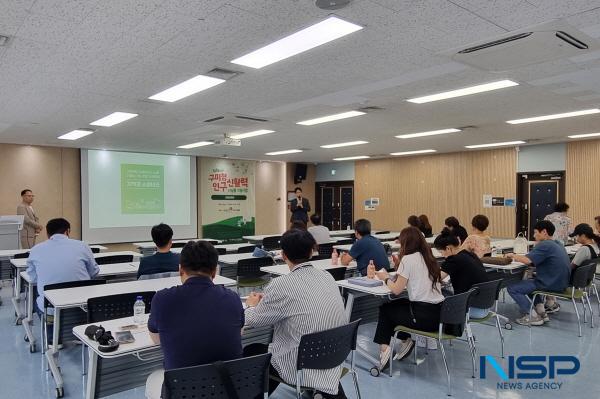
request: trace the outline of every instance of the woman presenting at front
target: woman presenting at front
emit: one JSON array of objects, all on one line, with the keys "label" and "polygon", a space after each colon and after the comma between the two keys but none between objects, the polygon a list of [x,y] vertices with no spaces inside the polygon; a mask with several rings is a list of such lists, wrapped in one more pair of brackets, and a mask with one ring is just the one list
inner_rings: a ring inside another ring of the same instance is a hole
[{"label": "woman presenting at front", "polygon": [[[414,227],[408,227],[401,231],[399,239],[401,248],[396,265],[397,272],[395,280],[383,269],[377,272],[369,269],[369,275],[375,275],[385,283],[394,295],[399,295],[406,289],[408,293],[408,300],[403,298],[381,305],[379,311],[379,317],[374,342],[380,345],[380,353],[381,369],[385,368],[389,360],[391,351],[389,345],[396,326],[401,325],[416,329],[433,332],[438,330],[441,305],[444,299],[441,293],[441,273],[440,268],[420,230]],[[409,334],[400,332],[398,336],[401,341],[395,359],[401,360],[407,357],[412,351],[415,344]]]}]

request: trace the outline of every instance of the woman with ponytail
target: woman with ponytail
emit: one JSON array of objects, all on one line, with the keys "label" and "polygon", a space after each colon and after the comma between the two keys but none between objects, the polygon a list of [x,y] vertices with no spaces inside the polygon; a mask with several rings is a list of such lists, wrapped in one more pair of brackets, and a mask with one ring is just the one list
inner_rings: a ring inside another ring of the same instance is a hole
[{"label": "woman with ponytail", "polygon": [[[489,277],[479,257],[474,253],[468,250],[461,248],[459,240],[450,229],[445,228],[436,238],[433,245],[441,254],[446,259],[441,266],[441,276],[443,280],[448,274],[455,294],[464,293],[471,289],[474,284],[489,281]],[[471,318],[484,318],[488,313],[488,309],[470,308],[469,314]]]},{"label": "woman with ponytail", "polygon": [[[393,294],[398,295],[407,289],[408,293],[408,299],[400,299],[380,305],[378,322],[375,335],[374,342],[380,345],[380,366],[382,370],[390,360],[391,349],[389,345],[396,326],[401,325],[415,329],[434,332],[438,330],[441,307],[444,298],[441,292],[441,272],[429,246],[420,230],[415,227],[407,227],[402,230],[399,237],[401,247],[398,259],[394,260],[397,273],[392,278],[384,268],[376,272],[373,267],[369,267],[368,276],[377,276],[390,289]],[[410,354],[415,344],[408,333],[399,333],[400,347],[394,359],[402,360]]]}]

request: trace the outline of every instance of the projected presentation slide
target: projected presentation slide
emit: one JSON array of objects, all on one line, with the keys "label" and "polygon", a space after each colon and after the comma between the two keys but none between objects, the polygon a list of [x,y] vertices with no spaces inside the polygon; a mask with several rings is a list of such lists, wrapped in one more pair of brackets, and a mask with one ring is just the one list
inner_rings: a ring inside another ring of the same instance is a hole
[{"label": "projected presentation slide", "polygon": [[[103,229],[101,236],[105,236],[107,229],[114,229],[110,232],[124,238],[126,233],[128,242],[131,235],[139,236],[135,230],[126,230],[137,227],[149,227],[161,222],[176,226],[196,227],[196,190],[195,159],[187,156],[180,156],[95,150],[86,150],[82,158],[82,181],[84,220],[84,231],[87,230],[87,235],[99,239],[99,235],[94,233],[94,229]],[[186,238],[198,235],[185,229]],[[145,234],[141,239],[148,239],[148,229],[144,229]]]}]

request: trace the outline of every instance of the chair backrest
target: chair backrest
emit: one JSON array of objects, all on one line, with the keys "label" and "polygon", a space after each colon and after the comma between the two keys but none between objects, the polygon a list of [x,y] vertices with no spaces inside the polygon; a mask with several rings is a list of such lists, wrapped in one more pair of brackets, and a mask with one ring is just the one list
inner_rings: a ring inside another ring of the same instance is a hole
[{"label": "chair backrest", "polygon": [[466,292],[446,297],[443,302],[440,314],[440,323],[445,324],[463,325],[466,320],[466,316],[469,306],[469,300],[475,290],[472,289]]},{"label": "chair backrest", "polygon": [[138,279],[138,280],[142,280],[157,279],[162,278],[177,277],[179,276],[179,272],[161,272],[163,273],[145,274],[141,275]]},{"label": "chair backrest", "polygon": [[256,247],[255,245],[245,245],[247,246],[242,246],[237,249],[237,253],[253,253]]},{"label": "chair backrest", "polygon": [[186,242],[174,242],[171,247],[172,248],[182,248],[188,243]]},{"label": "chair backrest", "polygon": [[334,243],[323,243],[318,245],[318,250],[319,256],[328,257],[330,257],[333,251],[333,247]]},{"label": "chair backrest", "polygon": [[492,280],[492,281],[474,284],[471,288],[475,290],[469,301],[469,306],[478,308],[483,309],[488,309],[493,307],[499,295],[501,289],[502,279]]},{"label": "chair backrest", "polygon": [[281,249],[280,243],[281,237],[282,236],[267,236],[269,237],[264,237],[262,244],[263,249],[267,250],[268,251],[274,250]]},{"label": "chair backrest", "polygon": [[96,247],[90,247],[92,253],[100,253],[100,248]]},{"label": "chair backrest", "polygon": [[133,260],[133,255],[108,255],[110,256],[106,256],[96,257],[95,259],[97,264],[100,265],[111,264],[132,262]]},{"label": "chair backrest", "polygon": [[[64,282],[45,285],[43,290],[46,292],[52,290],[68,288],[72,288],[86,286],[90,286],[106,284],[106,280],[100,279],[93,279],[89,280],[81,280]],[[50,304],[45,298],[44,301],[44,307],[48,308]]]},{"label": "chair backrest", "polygon": [[254,257],[252,258],[242,259],[238,261],[237,266],[237,277],[249,278],[263,277],[266,273],[260,271],[260,268],[266,266],[270,266],[274,264],[273,258],[269,257]]},{"label": "chair backrest", "polygon": [[87,323],[94,323],[131,316],[133,316],[133,306],[138,296],[142,296],[145,306],[145,313],[149,313],[152,299],[155,293],[154,291],[145,291],[143,292],[138,292],[119,294],[99,297],[89,298],[87,302]]},{"label": "chair backrest", "polygon": [[222,378],[217,367],[213,364],[204,365],[168,370],[164,374],[164,382],[163,399],[180,399],[199,398],[222,399],[231,399],[227,389],[234,388],[239,399],[252,399],[256,397],[261,397],[268,392],[269,370],[271,355],[270,353],[223,362],[220,366],[224,367],[234,387],[226,387],[227,383]]},{"label": "chair backrest", "polygon": [[386,234],[390,234],[390,231],[377,231],[376,235],[377,233],[377,235],[382,234],[380,235]]},{"label": "chair backrest", "polygon": [[219,243],[219,241],[215,240],[205,239],[200,240],[211,244],[214,246],[214,245],[218,245]]},{"label": "chair backrest", "polygon": [[21,253],[19,253],[14,255],[13,258],[16,259],[24,259],[29,257],[29,251]]},{"label": "chair backrest", "polygon": [[350,352],[356,349],[357,333],[361,318],[346,325],[322,331],[304,335],[301,338],[298,349],[297,366],[297,370],[310,369],[328,369],[336,367],[342,364],[348,356]]},{"label": "chair backrest", "polygon": [[227,251],[226,252],[226,248],[218,247],[214,249],[218,250],[217,251],[219,255],[225,255]]},{"label": "chair backrest", "polygon": [[326,269],[326,271],[330,273],[336,281],[344,280],[347,268],[345,267],[336,267],[338,268],[334,268]]},{"label": "chair backrest", "polygon": [[596,262],[593,260],[588,260],[578,267],[573,270],[571,276],[571,283],[572,287],[579,288],[584,288],[590,285],[594,278],[596,266]]},{"label": "chair backrest", "polygon": [[337,240],[336,245],[343,245],[352,244],[354,243],[354,239],[350,238],[346,239]]},{"label": "chair backrest", "polygon": [[392,255],[392,248],[390,244],[386,243],[384,243],[383,246],[385,251],[388,256]]}]

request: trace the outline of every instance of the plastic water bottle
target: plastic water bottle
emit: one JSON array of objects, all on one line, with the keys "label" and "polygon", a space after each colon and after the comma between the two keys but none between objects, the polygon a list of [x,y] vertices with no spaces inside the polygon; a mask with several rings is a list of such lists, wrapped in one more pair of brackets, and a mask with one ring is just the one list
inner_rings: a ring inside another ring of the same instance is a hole
[{"label": "plastic water bottle", "polygon": [[334,265],[338,265],[339,255],[336,249],[333,249],[331,257],[331,264]]},{"label": "plastic water bottle", "polygon": [[142,296],[137,296],[136,300],[133,307],[134,321],[135,324],[143,324],[145,320],[145,304],[142,298]]},{"label": "plastic water bottle", "polygon": [[367,268],[367,277],[370,278],[375,278],[375,273],[376,269],[373,260],[370,260],[370,261]]}]

